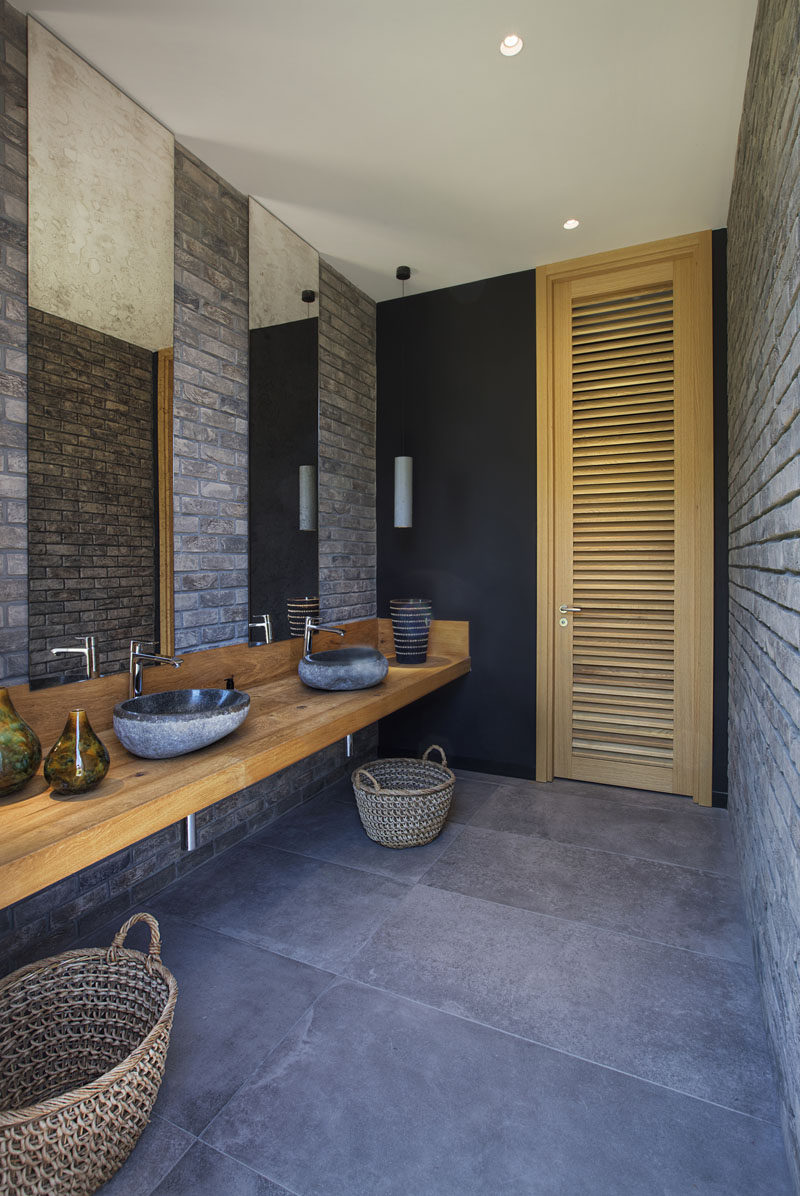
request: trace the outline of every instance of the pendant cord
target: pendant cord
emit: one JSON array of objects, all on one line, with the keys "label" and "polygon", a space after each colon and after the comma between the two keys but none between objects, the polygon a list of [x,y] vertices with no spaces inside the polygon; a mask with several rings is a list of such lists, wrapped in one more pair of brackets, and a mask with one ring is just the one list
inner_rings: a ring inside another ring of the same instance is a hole
[{"label": "pendant cord", "polygon": [[[407,366],[406,336],[404,331],[401,344],[401,384],[402,388],[401,405],[401,434],[400,438],[401,456],[406,456],[406,438],[405,434],[406,424],[406,408]],[[405,279],[401,279],[401,299],[405,299]]]}]

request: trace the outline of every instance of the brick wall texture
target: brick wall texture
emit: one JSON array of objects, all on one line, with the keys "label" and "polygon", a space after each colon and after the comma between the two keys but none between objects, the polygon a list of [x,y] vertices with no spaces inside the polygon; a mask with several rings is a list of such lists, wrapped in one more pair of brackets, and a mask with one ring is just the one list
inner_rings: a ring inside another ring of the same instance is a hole
[{"label": "brick wall texture", "polygon": [[0,910],[0,977],[29,962],[66,949],[112,918],[121,924],[132,909],[142,904],[186,872],[197,867],[310,798],[375,754],[375,729],[368,728],[354,736],[354,757],[346,760],[342,741],[209,807],[197,814],[197,850],[187,853],[182,846],[182,826],[179,822],[9,907]]},{"label": "brick wall texture", "polygon": [[[246,199],[191,154],[176,145],[174,473],[176,648],[177,652],[247,639],[248,328],[248,209]],[[354,759],[345,759],[341,742],[198,813],[198,850],[183,851],[181,824],[174,825],[0,912],[0,974],[67,947],[109,919],[119,919],[179,877],[262,827],[376,754],[377,735],[374,726],[356,735]],[[375,612],[375,415],[374,304],[327,266],[322,286],[320,483],[321,587],[327,617],[342,620]],[[0,617],[17,610],[15,650],[5,656],[7,682],[27,674],[26,445],[26,376],[25,83],[8,85],[9,73],[24,65],[25,21],[3,5],[6,99],[0,137],[6,156],[1,183],[14,182],[6,203],[0,284],[4,306],[0,334],[0,391],[5,407],[0,494],[3,533],[19,528],[13,551],[0,541]],[[84,332],[34,312],[32,337],[61,337],[62,369],[67,341],[82,354],[111,353],[110,338],[77,340]],[[58,452],[58,436],[46,438],[47,419],[32,435],[32,451],[42,467]],[[46,528],[63,527],[63,494],[45,494],[39,513]],[[57,404],[64,424],[71,418],[67,398],[57,402],[53,384],[42,382],[50,419]],[[6,621],[0,621],[0,656],[6,647]],[[43,490],[49,487],[54,477],[42,468]],[[112,666],[107,654],[100,659],[103,672]],[[133,374],[144,363],[128,363]],[[120,434],[113,434],[118,459]]]},{"label": "brick wall texture", "polygon": [[29,677],[62,676],[72,680],[84,675],[82,657],[52,657],[50,648],[69,644],[75,637],[92,633],[97,636],[98,664],[102,674],[126,670],[131,637],[152,641],[155,637],[156,581],[153,422],[154,354],[100,332],[31,308],[28,326],[28,514],[31,537],[29,556]]},{"label": "brick wall texture", "polygon": [[0,681],[3,685],[18,683],[27,678],[27,560],[26,455],[27,359],[26,350],[27,292],[27,40],[25,16],[0,0],[0,549]]},{"label": "brick wall texture", "polygon": [[761,0],[756,22],[729,216],[730,653],[730,809],[743,871],[769,1034],[777,1063],[788,1149],[800,1191],[800,980],[798,955],[800,940],[800,532],[800,13],[795,0]]},{"label": "brick wall texture", "polygon": [[376,410],[375,303],[321,258],[320,265],[319,354],[319,574],[321,617],[327,622],[375,616],[376,612],[376,483],[375,446]]},{"label": "brick wall texture", "polygon": [[247,556],[248,451],[248,200],[177,143],[175,155],[174,509],[176,652],[247,640],[248,565]]}]

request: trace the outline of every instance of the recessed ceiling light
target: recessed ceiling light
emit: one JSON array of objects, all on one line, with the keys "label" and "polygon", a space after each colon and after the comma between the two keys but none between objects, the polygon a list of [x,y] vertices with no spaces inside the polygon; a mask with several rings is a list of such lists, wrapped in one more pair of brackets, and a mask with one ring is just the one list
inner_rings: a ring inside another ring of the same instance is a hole
[{"label": "recessed ceiling light", "polygon": [[513,56],[519,53],[523,47],[523,39],[518,35],[513,33],[506,36],[500,44],[500,53],[506,56]]},{"label": "recessed ceiling light", "polygon": [[577,219],[571,218],[564,222],[563,226],[565,230],[570,230],[574,229],[578,227],[580,223]]}]

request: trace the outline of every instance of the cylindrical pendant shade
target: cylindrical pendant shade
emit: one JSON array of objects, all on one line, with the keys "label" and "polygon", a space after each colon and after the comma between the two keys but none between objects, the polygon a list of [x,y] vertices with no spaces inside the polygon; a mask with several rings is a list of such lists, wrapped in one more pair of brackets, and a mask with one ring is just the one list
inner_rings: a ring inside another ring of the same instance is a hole
[{"label": "cylindrical pendant shade", "polygon": [[300,465],[299,470],[299,531],[317,531],[317,500],[316,467],[312,465]]},{"label": "cylindrical pendant shade", "polygon": [[413,459],[409,456],[397,456],[395,460],[394,503],[394,526],[400,528],[412,526],[412,485]]}]

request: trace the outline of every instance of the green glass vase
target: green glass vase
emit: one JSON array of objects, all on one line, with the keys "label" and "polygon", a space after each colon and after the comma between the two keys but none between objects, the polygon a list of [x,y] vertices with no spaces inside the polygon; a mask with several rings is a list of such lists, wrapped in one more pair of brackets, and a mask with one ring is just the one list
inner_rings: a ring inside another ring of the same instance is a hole
[{"label": "green glass vase", "polygon": [[41,760],[42,752],[40,741],[30,726],[23,720],[14,707],[7,688],[0,686],[0,798],[19,790],[35,773]]},{"label": "green glass vase", "polygon": [[108,751],[92,729],[84,708],[69,711],[63,733],[45,758],[44,771],[45,780],[55,792],[73,794],[84,792],[100,782],[106,775],[110,762]]}]

